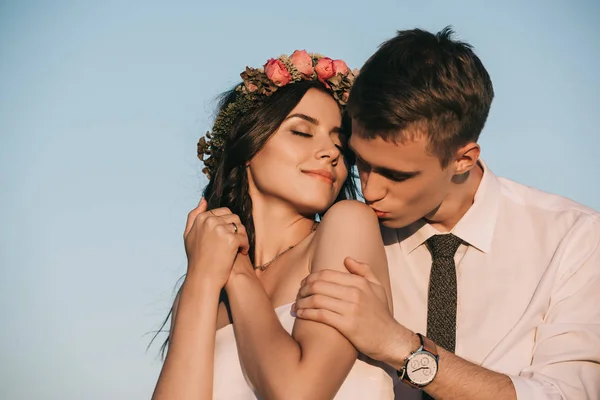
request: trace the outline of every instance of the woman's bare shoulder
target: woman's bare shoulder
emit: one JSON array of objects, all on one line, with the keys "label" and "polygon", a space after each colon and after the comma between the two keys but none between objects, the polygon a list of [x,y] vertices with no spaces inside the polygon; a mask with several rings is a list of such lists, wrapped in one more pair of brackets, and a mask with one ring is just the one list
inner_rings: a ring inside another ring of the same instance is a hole
[{"label": "woman's bare shoulder", "polygon": [[348,228],[352,228],[353,231],[365,228],[365,225],[379,229],[377,217],[374,211],[367,204],[354,200],[344,200],[336,203],[326,212],[322,219],[321,226],[324,229],[331,225],[336,228],[343,227]]},{"label": "woman's bare shoulder", "polygon": [[328,253],[339,247],[346,249],[350,247],[361,245],[369,246],[378,245],[381,241],[381,237],[379,225],[377,217],[373,210],[367,205],[361,202],[354,200],[344,200],[334,204],[324,215],[318,228],[314,239],[311,244],[313,254],[318,253],[320,248],[326,248]]}]

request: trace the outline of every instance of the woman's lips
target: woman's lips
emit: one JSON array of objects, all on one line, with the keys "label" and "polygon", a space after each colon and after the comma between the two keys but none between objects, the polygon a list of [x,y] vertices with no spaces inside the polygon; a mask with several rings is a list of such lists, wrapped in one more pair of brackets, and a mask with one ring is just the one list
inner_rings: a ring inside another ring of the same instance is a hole
[{"label": "woman's lips", "polygon": [[304,173],[329,184],[332,185],[335,180],[335,176],[329,171],[321,169],[317,170],[309,170],[301,171]]}]

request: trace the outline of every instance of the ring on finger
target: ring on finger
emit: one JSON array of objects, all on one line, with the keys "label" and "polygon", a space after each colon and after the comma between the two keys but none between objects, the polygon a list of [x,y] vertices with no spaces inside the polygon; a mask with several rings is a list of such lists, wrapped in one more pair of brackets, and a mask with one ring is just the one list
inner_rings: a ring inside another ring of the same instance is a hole
[{"label": "ring on finger", "polygon": [[234,234],[237,234],[238,230],[238,229],[237,225],[233,222],[230,223],[233,225],[234,230]]}]

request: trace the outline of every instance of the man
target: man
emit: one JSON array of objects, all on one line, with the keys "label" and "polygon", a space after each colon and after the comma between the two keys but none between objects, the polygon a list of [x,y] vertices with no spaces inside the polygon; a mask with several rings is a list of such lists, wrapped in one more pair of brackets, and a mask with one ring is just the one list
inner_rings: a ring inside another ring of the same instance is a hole
[{"label": "man", "polygon": [[452,40],[449,28],[435,35],[421,30],[403,31],[387,42],[367,61],[354,85],[348,105],[353,131],[349,144],[355,152],[365,200],[379,216],[387,253],[394,300],[394,319],[386,311],[379,286],[368,266],[349,259],[345,262],[352,275],[327,271],[312,274],[304,281],[295,306],[298,317],[330,324],[347,337],[362,353],[393,366],[398,371],[397,396],[402,399],[421,398],[420,390],[424,399],[600,399],[600,214],[562,197],[547,194],[494,175],[479,158],[478,137],[485,123],[493,97],[492,83],[482,63],[467,44]]}]

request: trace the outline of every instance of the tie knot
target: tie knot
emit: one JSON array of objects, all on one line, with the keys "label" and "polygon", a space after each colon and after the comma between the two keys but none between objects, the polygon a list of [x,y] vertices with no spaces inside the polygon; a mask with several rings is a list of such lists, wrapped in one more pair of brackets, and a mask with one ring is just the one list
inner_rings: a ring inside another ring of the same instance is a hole
[{"label": "tie knot", "polygon": [[441,234],[439,235],[435,235],[431,237],[427,240],[427,244],[434,259],[444,257],[454,257],[455,253],[462,242],[462,240],[456,236],[452,234]]}]

